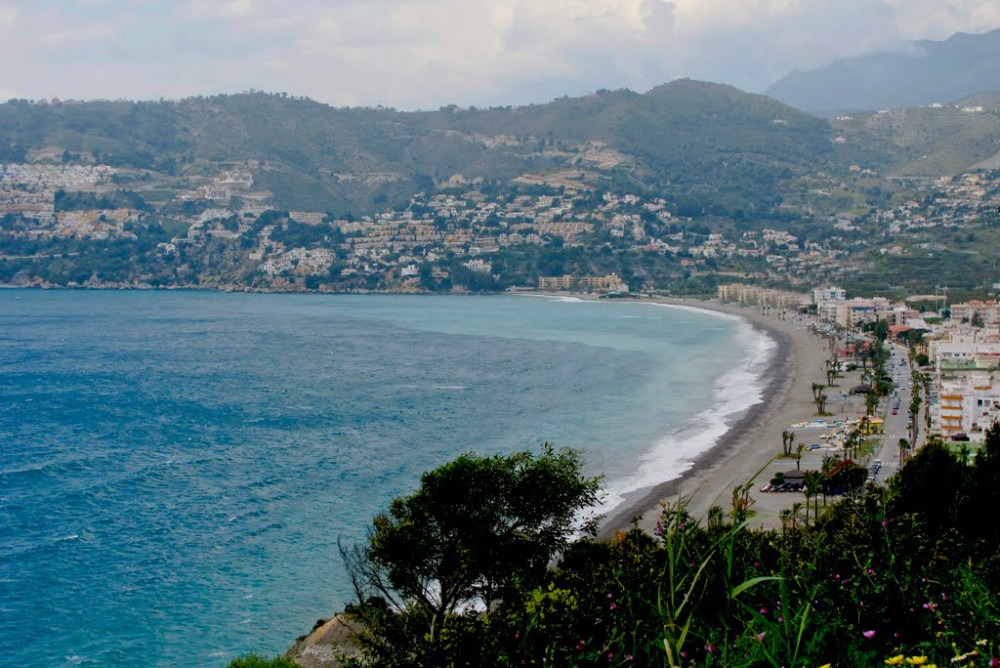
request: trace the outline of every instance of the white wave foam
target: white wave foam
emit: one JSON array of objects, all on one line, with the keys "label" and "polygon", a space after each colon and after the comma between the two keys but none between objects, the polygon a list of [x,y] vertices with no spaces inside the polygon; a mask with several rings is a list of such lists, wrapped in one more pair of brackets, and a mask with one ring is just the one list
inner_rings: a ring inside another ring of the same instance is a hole
[{"label": "white wave foam", "polygon": [[598,303],[594,300],[590,299],[583,299],[578,297],[546,294],[525,294],[518,295],[526,297],[540,298],[555,302],[574,303]]},{"label": "white wave foam", "polygon": [[777,343],[770,337],[756,329],[747,321],[738,316],[682,306],[660,305],[675,308],[693,310],[739,321],[736,337],[739,345],[746,353],[741,364],[726,372],[715,381],[712,404],[667,433],[645,454],[640,457],[638,469],[633,475],[611,482],[605,490],[607,496],[599,510],[606,515],[621,504],[627,494],[678,478],[691,468],[695,458],[714,447],[744,412],[762,401],[765,382],[764,375],[772,361],[777,350]]}]

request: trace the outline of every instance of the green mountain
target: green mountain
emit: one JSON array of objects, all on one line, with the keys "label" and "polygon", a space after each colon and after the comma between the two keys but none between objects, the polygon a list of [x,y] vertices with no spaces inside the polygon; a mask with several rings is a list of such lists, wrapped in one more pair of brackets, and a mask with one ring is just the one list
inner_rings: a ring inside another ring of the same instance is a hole
[{"label": "green mountain", "polygon": [[826,66],[806,71],[795,70],[769,87],[764,93],[797,108],[819,113],[839,113],[852,111],[921,106],[961,98],[981,91],[1000,90],[1000,29],[978,35],[959,33],[943,41],[914,41],[898,52],[874,54],[838,60]]},{"label": "green mountain", "polygon": [[837,168],[860,161],[877,167],[887,161],[876,146],[834,143],[835,131],[829,123],[762,96],[746,94],[732,87],[681,79],[642,94],[621,90],[527,106],[484,109],[447,107],[431,112],[403,112],[379,108],[335,108],[306,99],[257,93],[157,102],[96,102],[43,104],[14,100],[0,106],[0,160],[20,161],[46,148],[48,156],[64,151],[68,159],[148,170],[152,199],[231,165],[251,164],[258,187],[272,192],[278,203],[289,208],[361,214],[403,202],[414,193],[466,182],[540,184],[578,188],[596,186],[654,193],[672,199],[684,215],[768,216],[780,205],[782,185],[818,167]]},{"label": "green mountain", "polygon": [[891,172],[894,176],[913,177],[928,177],[951,176],[970,169],[1000,169],[1000,93],[982,93],[947,104],[905,109],[895,109],[840,116],[832,124],[853,143],[862,143],[875,137],[892,147],[888,151],[895,157]]}]

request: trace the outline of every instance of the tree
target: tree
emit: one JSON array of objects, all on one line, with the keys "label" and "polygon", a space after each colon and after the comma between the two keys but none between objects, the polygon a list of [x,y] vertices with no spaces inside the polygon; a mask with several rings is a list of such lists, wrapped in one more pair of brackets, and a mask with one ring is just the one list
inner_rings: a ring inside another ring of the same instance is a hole
[{"label": "tree", "polygon": [[594,532],[597,517],[577,521],[579,513],[598,502],[599,478],[582,477],[580,456],[570,448],[557,451],[547,443],[538,457],[528,450],[505,456],[484,457],[469,453],[422,476],[420,488],[409,496],[395,499],[387,511],[375,517],[365,546],[340,547],[360,601],[356,611],[372,632],[377,632],[365,616],[365,610],[385,610],[385,603],[399,611],[414,611],[413,617],[426,623],[426,638],[432,643],[458,610],[479,600],[487,609],[516,583],[530,583],[542,577],[550,560],[578,530]]},{"label": "tree", "polygon": [[794,432],[788,431],[782,431],[783,451],[784,456],[791,456],[792,449],[796,436]]},{"label": "tree", "polygon": [[819,502],[819,494],[823,483],[824,475],[818,471],[806,471],[803,482],[807,500],[807,505],[810,497],[815,498],[814,521],[818,520]]}]

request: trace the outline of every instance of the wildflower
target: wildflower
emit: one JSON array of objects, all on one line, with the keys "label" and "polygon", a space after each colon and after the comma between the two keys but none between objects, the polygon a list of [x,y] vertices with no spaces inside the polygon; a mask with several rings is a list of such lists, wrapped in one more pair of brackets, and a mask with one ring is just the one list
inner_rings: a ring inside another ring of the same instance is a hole
[{"label": "wildflower", "polygon": [[611,652],[609,652],[607,656],[609,662],[613,660],[614,654]]},{"label": "wildflower", "polygon": [[610,609],[613,610],[615,610],[617,606],[616,605],[615,603],[611,603],[610,605]]},{"label": "wildflower", "polygon": [[831,666],[830,662],[819,667],[820,668],[831,668]]},{"label": "wildflower", "polygon": [[883,527],[886,527],[888,523],[887,520],[883,519],[881,523]]},{"label": "wildflower", "polygon": [[866,630],[868,631],[864,631],[862,635],[868,639],[871,639],[875,634],[875,630]]},{"label": "wildflower", "polygon": [[884,663],[888,665],[898,665],[902,664],[904,660],[904,656],[902,654],[895,656],[888,659],[884,660]]},{"label": "wildflower", "polygon": [[927,610],[932,611],[938,607],[938,603],[929,602],[928,603],[924,603],[922,607]]},{"label": "wildflower", "polygon": [[762,632],[757,635],[757,639],[758,641],[762,641],[766,634],[766,630],[765,632]]},{"label": "wildflower", "polygon": [[613,593],[608,593],[607,598],[609,599],[613,599],[614,597]]},{"label": "wildflower", "polygon": [[988,640],[983,639],[976,641],[975,645],[980,646],[984,646],[988,644]]},{"label": "wildflower", "polygon": [[991,667],[996,668],[994,667],[1000,666],[1000,661],[996,657],[992,657],[988,665]]},{"label": "wildflower", "polygon": [[710,654],[714,652],[716,648],[714,644],[706,644],[704,648],[706,652]]},{"label": "wildflower", "polygon": [[625,658],[627,662],[628,661],[632,661],[633,659],[633,655],[629,654],[627,654]]},{"label": "wildflower", "polygon": [[766,607],[762,607],[760,610],[760,614],[765,615],[769,612],[768,611]]},{"label": "wildflower", "polygon": [[780,622],[784,622],[785,620],[784,616],[780,615],[779,614],[778,621]]},{"label": "wildflower", "polygon": [[927,656],[913,656],[905,659],[906,662],[911,665],[917,666],[926,664],[927,660]]},{"label": "wildflower", "polygon": [[519,640],[520,639],[520,635],[519,633],[515,633],[515,640]]}]

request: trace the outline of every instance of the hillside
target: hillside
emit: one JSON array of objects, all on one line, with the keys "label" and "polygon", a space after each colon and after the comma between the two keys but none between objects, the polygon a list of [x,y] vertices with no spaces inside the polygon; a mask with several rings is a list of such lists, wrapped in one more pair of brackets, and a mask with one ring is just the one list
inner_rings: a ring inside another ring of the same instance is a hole
[{"label": "hillside", "polygon": [[39,154],[67,156],[70,160],[149,170],[150,189],[169,192],[230,165],[253,164],[258,187],[273,193],[277,203],[292,208],[359,214],[405,202],[413,193],[477,180],[496,183],[545,183],[582,188],[627,183],[630,189],[653,191],[678,201],[689,214],[766,215],[781,200],[780,185],[820,165],[842,166],[857,161],[860,148],[834,145],[831,125],[765,97],[714,84],[680,80],[639,95],[630,91],[603,92],[579,98],[563,98],[547,104],[478,110],[447,107],[435,112],[399,112],[388,109],[337,109],[306,99],[257,93],[162,102],[99,102],[42,104],[14,101],[0,105],[0,160],[16,162]]},{"label": "hillside", "polygon": [[950,176],[971,169],[996,169],[1000,164],[1000,107],[996,94],[978,94],[947,105],[937,104],[925,107],[884,110],[872,113],[857,113],[838,117],[833,123],[852,143],[862,143],[868,138],[875,136],[891,145],[897,161],[892,170],[892,175],[907,177],[931,177]]},{"label": "hillside", "polygon": [[765,94],[797,108],[816,113],[836,113],[927,105],[962,98],[980,91],[1000,90],[1000,29],[978,35],[959,33],[943,41],[917,41],[896,52],[881,53],[839,60],[818,69],[791,72],[768,88]]}]

